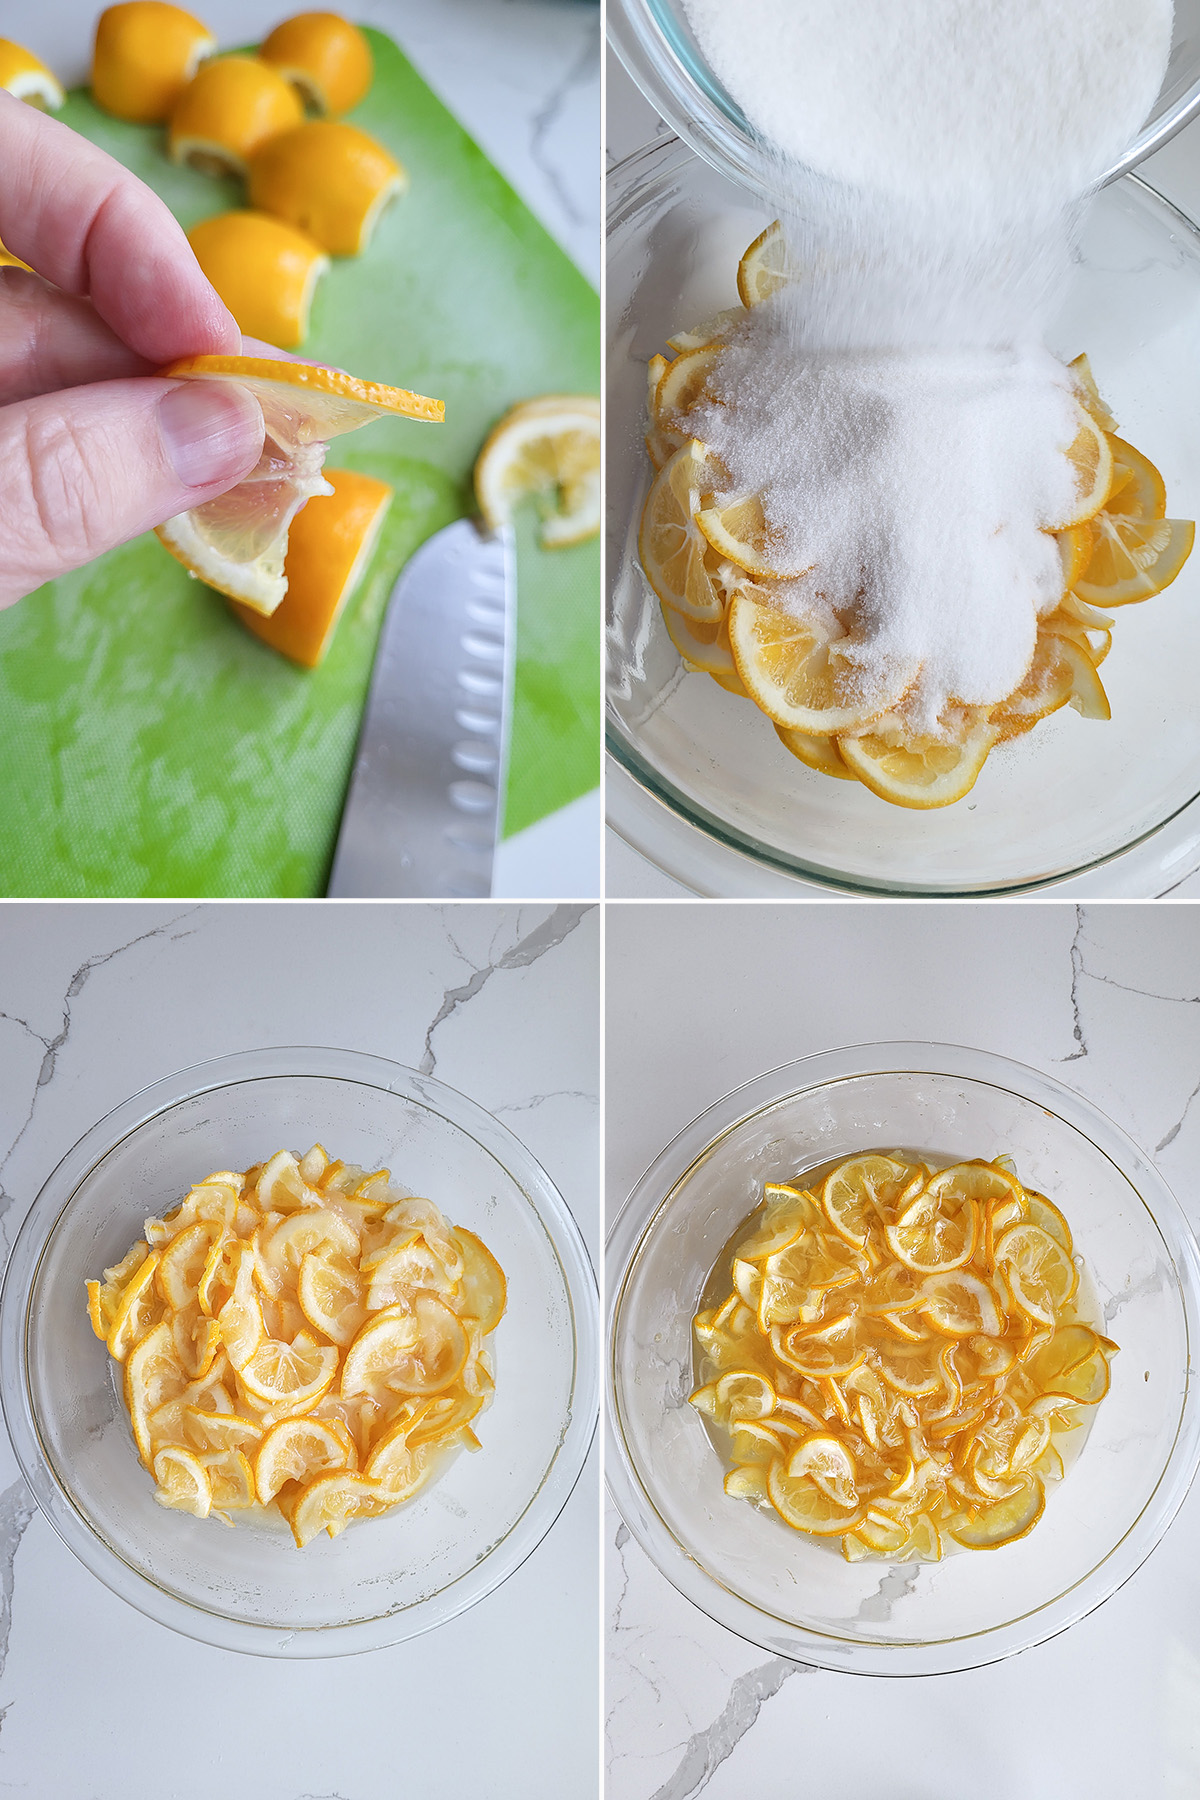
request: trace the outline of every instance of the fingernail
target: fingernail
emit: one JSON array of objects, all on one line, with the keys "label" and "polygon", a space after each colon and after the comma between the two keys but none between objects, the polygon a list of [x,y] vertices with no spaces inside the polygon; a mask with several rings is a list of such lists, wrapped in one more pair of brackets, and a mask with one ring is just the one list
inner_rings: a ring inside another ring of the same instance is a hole
[{"label": "fingernail", "polygon": [[223,480],[232,481],[251,467],[261,448],[264,430],[261,409],[247,390],[231,384],[192,379],[169,390],[160,401],[158,412],[160,433],[166,455],[179,480],[186,486],[199,488]]}]

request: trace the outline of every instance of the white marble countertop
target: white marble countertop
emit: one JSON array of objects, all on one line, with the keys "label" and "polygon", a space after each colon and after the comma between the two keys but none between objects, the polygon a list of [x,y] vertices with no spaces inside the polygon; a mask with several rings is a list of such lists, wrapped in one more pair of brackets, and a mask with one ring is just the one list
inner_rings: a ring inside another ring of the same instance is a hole
[{"label": "white marble countertop", "polygon": [[[57,1160],[104,1112],[149,1082],[198,1061],[256,1045],[320,1043],[371,1052],[435,1074],[508,1123],[558,1183],[598,1263],[597,1124],[598,911],[564,906],[29,904],[10,902],[0,909],[0,1236],[6,1251],[27,1208]],[[597,1451],[544,1542],[506,1583],[463,1616],[405,1645],[335,1660],[284,1662],[215,1649],[181,1637],[120,1601],[77,1562],[33,1504],[5,1439],[0,1445],[0,1793],[50,1800],[203,1800],[217,1792],[269,1800],[377,1800],[399,1791],[429,1800],[472,1794],[499,1800],[560,1800],[597,1791]]]},{"label": "white marble countertop", "polygon": [[[606,54],[606,156],[608,167],[670,130],[633,82],[610,47]],[[1198,118],[1140,167],[1138,173],[1191,218],[1200,220],[1200,122]],[[605,833],[605,893],[613,898],[682,898],[694,891],[647,859],[609,827]],[[1200,897],[1200,872],[1194,873],[1195,859],[1184,864],[1185,879],[1168,887],[1173,897]],[[1083,877],[1065,888],[1073,898],[1076,890],[1088,897],[1105,890],[1098,885],[1105,877]],[[827,889],[796,881],[794,891],[797,898],[828,899]],[[745,869],[726,867],[723,879],[735,883],[727,891],[738,892],[750,873],[748,864]],[[765,876],[759,892],[776,892]]]},{"label": "white marble countertop", "polygon": [[[1195,1227],[1200,1227],[1200,923],[1194,907],[1167,902],[1157,907],[977,904],[872,906],[610,905],[606,918],[607,1208],[611,1219],[651,1158],[702,1109],[753,1075],[809,1053],[855,1042],[921,1038],[972,1045],[1040,1067],[1080,1091],[1153,1155]],[[610,1509],[606,1531],[608,1604],[607,1743],[610,1800],[744,1800],[753,1795],[823,1794],[838,1800],[1015,1800],[1131,1800],[1184,1800],[1200,1791],[1200,1491],[1194,1490],[1157,1550],[1115,1597],[1056,1640],[989,1668],[953,1676],[896,1681],[827,1673],[774,1658],[712,1622],[670,1587]]]}]

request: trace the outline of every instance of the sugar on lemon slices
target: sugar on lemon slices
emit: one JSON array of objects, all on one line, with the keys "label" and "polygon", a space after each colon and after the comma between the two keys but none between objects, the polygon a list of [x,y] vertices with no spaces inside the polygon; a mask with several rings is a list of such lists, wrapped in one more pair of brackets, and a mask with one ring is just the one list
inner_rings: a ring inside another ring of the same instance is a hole
[{"label": "sugar on lemon slices", "polygon": [[933,1168],[900,1152],[850,1157],[812,1185],[766,1184],[762,1203],[722,1264],[722,1297],[693,1319],[699,1384],[690,1401],[717,1429],[728,1463],[726,1494],[753,1502],[798,1531],[839,1542],[846,1559],[938,1560],[947,1546],[978,1550],[1011,1543],[1033,1529],[1089,1412],[1109,1390],[1109,1364],[1118,1347],[1087,1321],[1079,1299],[1080,1268],[1068,1225],[1057,1205],[1021,1183],[1008,1157]]},{"label": "sugar on lemon slices", "polygon": [[494,1384],[488,1340],[506,1309],[506,1282],[498,1263],[474,1233],[450,1225],[435,1204],[393,1188],[389,1170],[368,1171],[334,1160],[318,1144],[300,1158],[285,1150],[243,1173],[220,1170],[198,1183],[166,1217],[146,1220],[144,1234],[120,1262],[86,1285],[90,1323],[122,1370],[124,1396],[138,1453],[164,1506],[231,1524],[269,1507],[285,1517],[300,1548],[324,1529],[332,1538],[353,1521],[377,1516],[418,1493],[457,1448],[480,1448],[472,1425],[490,1402]]}]

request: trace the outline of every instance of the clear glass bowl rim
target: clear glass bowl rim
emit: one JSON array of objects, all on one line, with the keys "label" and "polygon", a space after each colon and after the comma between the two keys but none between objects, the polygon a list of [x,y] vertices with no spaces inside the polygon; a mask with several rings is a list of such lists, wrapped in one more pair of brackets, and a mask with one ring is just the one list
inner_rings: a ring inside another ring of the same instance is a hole
[{"label": "clear glass bowl rim", "polygon": [[[623,67],[650,104],[700,157],[731,179],[765,197],[770,197],[760,166],[758,143],[742,113],[709,70],[707,81],[699,82],[685,69],[656,18],[655,0],[612,0],[605,11],[607,36]],[[1145,124],[1126,151],[1107,171],[1100,185],[1107,185],[1136,168],[1139,163],[1163,147],[1200,111],[1200,76],[1168,109]]]},{"label": "clear glass bowl rim", "polygon": [[[616,717],[607,691],[605,701],[605,747],[608,756],[647,799],[717,848],[718,855],[734,854],[751,865],[760,865],[778,875],[838,893],[867,897],[982,899],[1032,895],[1115,865],[1176,827],[1200,819],[1200,792],[1122,845],[1074,867],[1005,884],[930,889],[917,881],[860,881],[747,836],[679,789],[645,760]],[[629,208],[640,201],[648,184],[665,178],[692,159],[705,160],[680,137],[672,135],[643,146],[610,169],[607,178],[606,238],[620,227]],[[629,836],[611,807],[607,823],[636,851],[677,880],[690,879],[659,860],[640,832]],[[1186,232],[1200,244],[1200,226],[1138,175],[1124,176],[1177,218]],[[718,881],[710,892],[720,895],[725,888]],[[1197,83],[1197,104],[1200,108],[1200,87]]]},{"label": "clear glass bowl rim", "polygon": [[[605,1250],[607,1304],[605,1476],[609,1493],[628,1529],[661,1574],[703,1613],[751,1643],[800,1663],[866,1676],[907,1677],[954,1673],[999,1661],[1054,1637],[1096,1609],[1130,1578],[1158,1545],[1186,1496],[1200,1464],[1200,1399],[1191,1363],[1200,1337],[1200,1247],[1182,1208],[1157,1168],[1118,1125],[1076,1091],[1028,1065],[968,1046],[916,1040],[858,1044],[816,1053],[765,1072],[727,1093],[699,1114],[662,1149],[632,1189],[609,1229]],[[859,1645],[833,1661],[820,1635],[794,1628],[794,1635],[705,1572],[663,1522],[632,1463],[618,1423],[617,1328],[625,1287],[642,1245],[657,1227],[678,1189],[698,1161],[719,1139],[767,1107],[802,1093],[861,1077],[889,1073],[933,1074],[981,1082],[1043,1107],[1083,1136],[1121,1172],[1150,1212],[1168,1250],[1178,1279],[1189,1348],[1185,1398],[1178,1432],[1154,1495],[1131,1531],[1076,1589],[1031,1615],[948,1645]]]},{"label": "clear glass bowl rim", "polygon": [[[494,1591],[532,1554],[562,1511],[579,1478],[596,1431],[599,1405],[599,1335],[596,1274],[571,1210],[544,1169],[513,1133],[474,1101],[434,1077],[369,1053],[314,1046],[280,1047],[235,1052],[178,1070],[139,1090],[102,1117],[67,1151],[46,1179],[20,1227],[0,1286],[0,1404],[18,1463],[39,1506],[70,1551],[108,1588],[150,1618],[199,1641],[242,1652],[292,1659],[340,1656],[381,1648],[419,1635],[459,1615]],[[155,1116],[203,1093],[257,1079],[292,1076],[336,1079],[389,1092],[442,1117],[489,1153],[526,1195],[551,1239],[567,1288],[574,1338],[574,1365],[570,1407],[551,1470],[512,1530],[481,1562],[446,1590],[398,1614],[354,1623],[281,1633],[278,1628],[210,1613],[165,1591],[122,1559],[94,1532],[76,1502],[62,1488],[42,1455],[27,1377],[26,1346],[28,1308],[44,1250],[84,1179],[114,1147]]]}]

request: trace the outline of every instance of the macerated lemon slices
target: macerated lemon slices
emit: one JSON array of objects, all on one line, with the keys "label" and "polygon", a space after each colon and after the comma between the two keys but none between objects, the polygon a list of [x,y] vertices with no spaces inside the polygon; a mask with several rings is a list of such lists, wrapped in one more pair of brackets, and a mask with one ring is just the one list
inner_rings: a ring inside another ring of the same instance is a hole
[{"label": "macerated lemon slices", "polygon": [[901,1152],[871,1153],[841,1162],[816,1188],[768,1183],[762,1204],[721,1270],[733,1283],[727,1298],[694,1318],[699,1376],[691,1403],[712,1423],[731,1463],[723,1485],[729,1497],[749,1501],[814,1537],[839,1537],[846,1559],[937,1560],[947,1542],[971,1549],[996,1547],[1024,1536],[1043,1514],[1046,1487],[1064,1475],[1063,1447],[1107,1391],[1115,1345],[1077,1315],[1079,1273],[1066,1221],[1052,1201],[1022,1186],[1009,1157],[932,1168]]},{"label": "macerated lemon slices", "polygon": [[479,508],[489,528],[495,530],[510,520],[515,507],[530,497],[537,502],[541,518],[539,541],[546,548],[568,547],[596,535],[600,527],[600,402],[592,396],[551,394],[525,401],[510,409],[488,435],[475,465],[474,484]]},{"label": "macerated lemon slices", "polygon": [[307,364],[245,357],[204,356],[182,359],[159,372],[178,379],[231,379],[246,387],[262,407],[266,432],[263,455],[255,469],[229,492],[155,528],[157,537],[191,572],[221,592],[267,615],[273,612],[288,591],[284,567],[290,523],[308,498],[333,491],[320,474],[327,441],[383,416],[402,416],[430,422],[440,421],[444,410],[440,401]]},{"label": "macerated lemon slices", "polygon": [[198,1184],[165,1218],[146,1220],[145,1237],[86,1288],[90,1322],[124,1370],[124,1393],[136,1445],[163,1506],[232,1523],[231,1514],[273,1506],[288,1520],[298,1546],[413,1496],[458,1448],[480,1449],[472,1424],[490,1401],[494,1385],[486,1342],[506,1310],[506,1279],[494,1256],[475,1234],[450,1226],[433,1202],[396,1192],[386,1169],[371,1172],[335,1161],[317,1144],[302,1159],[284,1150],[244,1173],[220,1171]]}]

